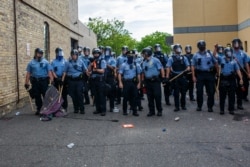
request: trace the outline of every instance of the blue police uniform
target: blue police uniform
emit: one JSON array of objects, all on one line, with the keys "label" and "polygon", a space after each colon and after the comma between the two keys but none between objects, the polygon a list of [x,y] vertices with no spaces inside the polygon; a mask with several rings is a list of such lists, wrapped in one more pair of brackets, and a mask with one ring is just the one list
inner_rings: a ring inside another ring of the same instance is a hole
[{"label": "blue police uniform", "polygon": [[107,65],[111,66],[114,69],[112,69],[108,67],[107,68],[105,73],[106,75],[106,83],[110,85],[111,89],[108,94],[109,101],[110,107],[110,112],[113,112],[114,107],[115,95],[116,88],[115,77],[115,71],[114,71],[116,67],[116,59],[115,61],[114,57],[110,56],[105,56],[105,60]]},{"label": "blue police uniform", "polygon": [[[116,62],[116,66],[118,70],[119,68],[123,63],[127,62],[127,56],[122,54],[123,55],[118,56]],[[118,85],[117,87],[116,92],[116,96],[117,100],[116,105],[119,105],[121,102],[122,91],[119,87]],[[118,84],[118,82],[116,83]]]},{"label": "blue police uniform", "polygon": [[[186,94],[188,83],[185,75],[183,75],[179,77],[172,81],[172,84],[174,91],[175,111],[179,111],[180,93],[181,95],[181,106],[183,110],[186,110]],[[171,69],[171,76],[174,77],[186,70],[190,65],[188,59],[185,57],[181,55],[174,55],[169,58],[166,66]]]},{"label": "blue police uniform", "polygon": [[[65,69],[66,61],[64,58],[60,60],[58,59],[54,59],[51,63],[52,68],[54,73],[56,74],[57,78],[54,79],[54,83],[55,87],[59,90],[60,82],[62,79],[62,77],[65,71],[64,71]],[[65,80],[63,84],[63,88],[62,93],[63,102],[62,107],[65,109],[67,109],[68,105],[67,96],[68,91],[67,86],[68,86],[67,84],[67,80]]]},{"label": "blue police uniform", "polygon": [[223,114],[224,114],[225,99],[228,93],[228,109],[231,114],[234,114],[235,95],[236,89],[236,80],[235,73],[240,69],[236,61],[234,60],[228,60],[225,56],[223,57],[219,57],[218,61],[221,68],[220,81],[219,89],[220,91],[220,113]]},{"label": "blue police uniform", "polygon": [[119,69],[119,74],[123,75],[123,114],[126,115],[127,115],[127,103],[129,100],[131,107],[134,116],[138,116],[137,111],[136,105],[138,92],[137,86],[138,82],[138,75],[140,75],[142,71],[140,65],[135,62],[135,60],[131,63],[133,64],[128,64],[128,62],[122,64]]},{"label": "blue police uniform", "polygon": [[[187,77],[188,83],[188,85],[189,97],[191,101],[195,101],[194,96],[194,92],[193,94],[194,90],[194,83],[192,78],[192,74],[190,73],[188,73],[186,77]],[[191,67],[191,63],[193,56],[193,54],[187,54],[185,55],[184,55],[188,60]]]},{"label": "blue police uniform", "polygon": [[[90,84],[89,86],[88,75],[87,77],[86,72],[83,76],[83,80],[85,81],[85,85],[84,96],[85,104],[90,104],[89,93],[88,95]],[[83,62],[87,68],[90,64],[90,60],[89,56],[83,55],[80,56],[80,57]]]},{"label": "blue police uniform", "polygon": [[[168,57],[161,52],[157,51],[159,52],[155,52],[153,56],[158,59],[159,59],[164,69],[165,69],[168,67],[166,66],[168,61]],[[171,93],[171,88],[170,84],[165,84],[164,87],[164,91],[165,103],[168,105],[170,105],[169,97]]]},{"label": "blue police uniform", "polygon": [[34,96],[36,105],[37,107],[37,113],[40,113],[40,110],[42,106],[42,102],[41,95],[44,97],[48,87],[49,81],[49,77],[48,75],[50,71],[52,71],[51,65],[49,63],[45,58],[43,58],[39,61],[38,61],[35,59],[32,60],[28,63],[27,68],[26,70],[31,74],[30,81],[32,85],[32,89],[31,90]]},{"label": "blue police uniform", "polygon": [[121,55],[117,57],[116,63],[116,67],[119,68],[123,63],[127,62],[127,56],[125,55]]},{"label": "blue police uniform", "polygon": [[233,50],[233,55],[237,63],[238,64],[242,74],[243,80],[243,85],[246,90],[246,91],[243,92],[241,89],[241,87],[239,83],[239,79],[237,76],[237,88],[236,92],[237,96],[237,104],[238,108],[242,108],[242,99],[247,99],[248,93],[249,82],[247,74],[245,73],[243,69],[246,69],[245,66],[246,63],[248,63],[248,57],[246,53],[244,51],[240,50],[236,51],[237,50]]},{"label": "blue police uniform", "polygon": [[77,113],[78,113],[80,109],[80,114],[84,114],[84,106],[83,99],[84,101],[83,92],[84,83],[83,79],[83,75],[86,71],[87,69],[83,62],[81,61],[79,57],[78,58],[76,61],[72,60],[68,61],[65,66],[65,72],[67,76],[69,86],[68,91],[69,94],[72,98],[74,108],[74,112]]},{"label": "blue police uniform", "polygon": [[[103,117],[106,113],[106,104],[105,85],[105,80],[104,73],[92,72],[90,78],[91,79],[92,89],[95,100],[96,112],[95,110],[94,114],[98,114],[100,113]],[[96,63],[96,69],[102,69],[106,70],[107,66],[105,59],[104,60],[103,56],[99,56],[99,58],[94,60],[93,64],[94,63]]]},{"label": "blue police uniform", "polygon": [[213,112],[213,110],[212,108],[214,104],[215,83],[215,66],[217,63],[217,61],[210,52],[206,51],[202,53],[200,52],[195,53],[195,54],[192,59],[191,65],[195,68],[195,72],[197,80],[196,86],[197,88],[197,104],[198,106],[197,111],[201,111],[201,110],[203,103],[203,87],[205,86],[207,91],[207,95],[208,97],[207,102],[208,110],[209,112]]},{"label": "blue police uniform", "polygon": [[162,70],[163,68],[163,67],[160,61],[156,58],[152,56],[148,58],[150,59],[144,61],[142,65],[142,72],[144,75],[144,80],[146,85],[148,101],[149,111],[150,109],[148,116],[152,116],[155,115],[155,103],[158,113],[158,114],[160,117],[162,113],[161,96],[161,80],[159,77],[161,68]]}]

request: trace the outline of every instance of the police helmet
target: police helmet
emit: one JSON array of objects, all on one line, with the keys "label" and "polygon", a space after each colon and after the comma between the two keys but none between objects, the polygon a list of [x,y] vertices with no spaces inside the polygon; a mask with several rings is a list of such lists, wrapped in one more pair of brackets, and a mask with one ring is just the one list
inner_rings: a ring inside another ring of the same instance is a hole
[{"label": "police helmet", "polygon": [[197,42],[197,46],[200,51],[204,51],[206,48],[206,42],[203,40],[201,40]]},{"label": "police helmet", "polygon": [[78,52],[82,52],[82,46],[78,46]]},{"label": "police helmet", "polygon": [[224,51],[224,47],[222,45],[218,45],[217,48],[217,52],[219,53],[223,53]]},{"label": "police helmet", "polygon": [[84,47],[83,51],[86,52],[86,51],[90,52],[90,48],[87,46],[88,47]]},{"label": "police helmet", "polygon": [[190,51],[191,53],[192,50],[192,46],[190,45],[186,45],[185,47],[185,51]]},{"label": "police helmet", "polygon": [[127,51],[126,54],[127,55],[131,56],[135,55],[135,51],[133,50],[129,50],[131,51]]},{"label": "police helmet", "polygon": [[55,49],[55,53],[60,53],[58,52],[62,51],[62,48],[58,47]]},{"label": "police helmet", "polygon": [[45,52],[40,48],[36,48],[35,50],[35,54],[40,53],[38,54],[43,54]]},{"label": "police helmet", "polygon": [[161,45],[159,44],[155,44],[154,47],[155,51],[161,51]]},{"label": "police helmet", "polygon": [[233,48],[237,49],[241,47],[242,45],[242,41],[238,38],[236,38],[232,40],[232,44]]},{"label": "police helmet", "polygon": [[236,38],[232,40],[232,44],[235,44],[237,41],[240,45],[242,42],[239,38]]},{"label": "police helmet", "polygon": [[133,51],[134,51],[137,56],[138,54],[138,50],[137,49],[133,49]]},{"label": "police helmet", "polygon": [[94,54],[98,54],[101,55],[101,50],[98,48],[94,48],[92,51],[93,56]]},{"label": "police helmet", "polygon": [[180,54],[182,51],[182,46],[179,44],[175,44],[173,48],[174,52],[178,54]]},{"label": "police helmet", "polygon": [[105,46],[104,51],[106,56],[110,56],[112,53],[112,48],[109,46]]},{"label": "police helmet", "polygon": [[142,50],[142,54],[149,56],[153,55],[152,54],[152,49],[148,47],[147,47]]},{"label": "police helmet", "polygon": [[233,56],[233,52],[232,48],[228,47],[224,49],[224,54],[228,57],[232,57]]},{"label": "police helmet", "polygon": [[104,51],[104,46],[101,45],[99,46],[98,47],[101,52]]},{"label": "police helmet", "polygon": [[78,51],[76,49],[72,49],[71,52],[71,56],[75,55],[78,56]]},{"label": "police helmet", "polygon": [[128,51],[128,46],[123,46],[122,49],[122,51]]}]

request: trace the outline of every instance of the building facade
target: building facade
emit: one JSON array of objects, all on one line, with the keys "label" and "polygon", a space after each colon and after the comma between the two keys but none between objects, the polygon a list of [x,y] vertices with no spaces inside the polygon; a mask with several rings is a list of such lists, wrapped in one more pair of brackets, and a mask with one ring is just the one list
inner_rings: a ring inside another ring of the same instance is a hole
[{"label": "building facade", "polygon": [[206,40],[209,49],[213,49],[216,43],[226,46],[227,44],[231,43],[232,39],[237,37],[241,39],[243,43],[243,47],[248,54],[250,54],[249,48],[250,26],[250,0],[185,0],[173,0],[173,11],[174,33],[174,43],[179,43],[184,46],[188,44],[192,45],[196,52],[196,45],[197,41],[202,39]]},{"label": "building facade", "polygon": [[38,47],[43,48],[45,52],[44,56],[50,61],[55,58],[55,48],[59,47],[63,48],[66,58],[70,56],[70,50],[77,47],[78,45],[83,46],[88,46],[91,48],[96,47],[97,43],[96,35],[78,20],[78,1],[76,0],[27,0],[5,0],[1,1],[0,10],[0,68],[1,66],[0,75],[0,116],[4,115],[11,110],[24,105],[28,95],[24,88],[24,84],[27,64],[34,56],[34,49]]}]

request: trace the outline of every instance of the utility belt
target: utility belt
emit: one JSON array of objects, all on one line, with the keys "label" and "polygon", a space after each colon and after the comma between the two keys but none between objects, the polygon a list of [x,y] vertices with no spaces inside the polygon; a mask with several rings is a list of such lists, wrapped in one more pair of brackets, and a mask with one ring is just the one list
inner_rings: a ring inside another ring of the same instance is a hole
[{"label": "utility belt", "polygon": [[200,70],[196,69],[195,72],[197,74],[214,74],[215,70],[214,72],[214,68],[212,68],[208,70]]},{"label": "utility belt", "polygon": [[91,81],[96,81],[101,82],[99,81],[104,81],[104,76],[98,76],[90,78]]},{"label": "utility belt", "polygon": [[42,77],[38,78],[34,77],[32,77],[30,78],[31,82],[37,82],[42,81],[49,80],[49,77]]},{"label": "utility belt", "polygon": [[228,75],[229,76],[224,76],[222,73],[220,77],[222,81],[223,80],[235,80],[236,78],[234,74]]},{"label": "utility belt", "polygon": [[131,79],[125,79],[121,80],[124,82],[122,83],[127,83],[131,82],[134,83],[138,83],[137,78],[135,77]]},{"label": "utility belt", "polygon": [[67,79],[70,81],[81,81],[82,79],[82,75],[81,75],[77,77],[69,76],[67,76]]},{"label": "utility belt", "polygon": [[158,77],[154,76],[156,77],[146,78],[145,81],[148,82],[160,82],[160,78],[157,76]]}]

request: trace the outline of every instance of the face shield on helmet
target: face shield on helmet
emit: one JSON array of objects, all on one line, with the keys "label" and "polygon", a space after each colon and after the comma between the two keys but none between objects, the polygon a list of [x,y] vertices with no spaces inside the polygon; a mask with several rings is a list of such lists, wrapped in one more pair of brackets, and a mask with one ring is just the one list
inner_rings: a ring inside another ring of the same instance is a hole
[{"label": "face shield on helmet", "polygon": [[226,48],[224,52],[225,52],[225,56],[229,58],[232,58],[233,56],[233,52],[231,48]]},{"label": "face shield on helmet", "polygon": [[182,53],[182,49],[181,45],[177,44],[174,46],[174,50],[175,54],[177,54],[178,55]]}]

